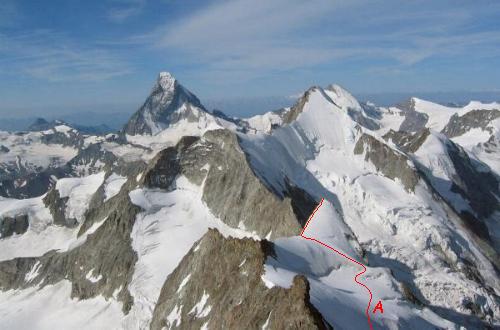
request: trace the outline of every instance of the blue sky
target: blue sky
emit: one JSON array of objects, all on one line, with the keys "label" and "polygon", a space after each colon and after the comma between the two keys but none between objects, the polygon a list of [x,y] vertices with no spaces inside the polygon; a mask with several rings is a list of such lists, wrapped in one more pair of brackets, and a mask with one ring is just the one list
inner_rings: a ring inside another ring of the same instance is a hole
[{"label": "blue sky", "polygon": [[158,72],[165,70],[172,72],[183,84],[204,100],[245,97],[287,96],[297,94],[312,85],[340,84],[356,94],[448,92],[458,91],[477,92],[500,92],[500,1],[474,0],[469,1],[457,0],[230,0],[219,1],[169,0],[50,0],[1,0],[0,5],[0,115],[6,117],[82,111],[133,111],[146,97]]}]

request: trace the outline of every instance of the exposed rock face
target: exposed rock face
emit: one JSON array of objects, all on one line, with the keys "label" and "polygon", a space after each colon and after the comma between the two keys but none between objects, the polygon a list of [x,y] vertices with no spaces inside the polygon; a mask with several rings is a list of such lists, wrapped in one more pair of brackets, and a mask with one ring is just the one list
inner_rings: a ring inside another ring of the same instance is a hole
[{"label": "exposed rock face", "polygon": [[404,111],[405,117],[404,121],[400,124],[399,131],[412,132],[416,132],[421,130],[425,128],[426,123],[427,123],[429,118],[426,114],[415,111],[415,100],[412,98],[407,101],[396,106],[400,109]]},{"label": "exposed rock face", "polygon": [[367,134],[363,134],[356,143],[354,151],[355,154],[365,154],[365,160],[371,162],[376,168],[379,171],[389,178],[393,180],[397,178],[402,182],[406,190],[413,191],[419,179],[416,169],[412,168],[408,163],[409,159],[405,154],[396,151],[372,136]]},{"label": "exposed rock face", "polygon": [[364,116],[362,112],[351,109],[348,109],[348,115],[356,122],[362,126],[371,130],[376,130],[380,128],[380,125],[370,118]]},{"label": "exposed rock face", "polygon": [[448,148],[448,154],[453,163],[457,173],[457,177],[453,179],[452,191],[458,193],[469,200],[470,205],[477,215],[467,214],[462,215],[468,220],[469,227],[480,237],[489,239],[488,229],[480,219],[486,218],[496,211],[500,210],[500,205],[498,201],[498,196],[500,196],[499,181],[497,176],[490,172],[478,171],[476,166],[474,166],[473,162],[463,149],[450,141]]},{"label": "exposed rock face", "polygon": [[67,132],[61,132],[55,131],[51,134],[46,134],[41,137],[41,142],[47,144],[58,144],[64,146],[68,146],[76,148],[81,148],[83,145],[83,137],[77,130],[72,130]]},{"label": "exposed rock face", "polygon": [[214,329],[261,329],[265,325],[270,329],[327,329],[331,328],[324,320],[309,300],[309,283],[304,276],[295,276],[292,286],[288,289],[277,287],[267,288],[261,278],[264,269],[263,265],[267,256],[273,253],[272,243],[247,239],[224,238],[217,230],[209,230],[184,258],[176,269],[166,280],[154,311],[151,329],[161,329],[165,327],[173,329],[190,329],[199,328],[204,325]]},{"label": "exposed rock face", "polygon": [[210,208],[214,214],[229,225],[235,227],[242,226],[255,231],[263,237],[271,233],[273,237],[297,235],[308,218],[296,214],[293,209],[291,198],[287,197],[281,199],[267,188],[254,173],[239,145],[236,135],[228,131],[218,130],[208,132],[203,137],[209,144],[210,155],[212,159],[208,173],[204,184],[203,199]]},{"label": "exposed rock face", "polygon": [[51,251],[38,258],[18,258],[0,263],[0,288],[4,290],[23,288],[36,285],[42,287],[53,284],[65,279],[71,281],[72,285],[71,297],[81,299],[86,299],[100,295],[108,298],[114,296],[123,303],[123,311],[127,313],[133,302],[127,287],[131,281],[137,256],[131,245],[131,232],[135,218],[140,208],[132,204],[128,197],[128,191],[124,191],[108,202],[103,204],[95,211],[94,216],[100,215],[104,217],[98,220],[103,222],[95,232],[89,235],[84,243],[66,252]]},{"label": "exposed rock face", "polygon": [[[167,148],[159,152],[157,156],[153,160],[149,166],[144,176],[143,181],[146,186],[160,188],[170,190],[177,176],[181,173],[181,159],[185,150],[195,142],[199,141],[199,137],[183,137],[179,142],[176,147]],[[197,183],[200,184],[200,177],[197,177],[193,172],[190,177]]]},{"label": "exposed rock face", "polygon": [[487,130],[487,127],[490,122],[500,117],[500,110],[473,110],[468,112],[462,116],[455,114],[451,117],[449,122],[442,131],[447,137],[451,138],[462,135],[474,128],[480,128],[483,130]]},{"label": "exposed rock face", "polygon": [[[456,173],[451,179],[452,183],[451,191],[460,194],[464,199],[468,201],[475,214],[469,212],[463,211],[458,212],[465,223],[475,234],[484,239],[490,240],[487,226],[484,224],[484,220],[497,210],[499,210],[498,199],[494,196],[499,196],[499,182],[497,177],[490,171],[485,170],[485,167],[473,163],[478,160],[472,160],[468,155],[463,148],[454,143],[450,140],[446,140],[446,149]],[[390,131],[383,137],[387,140],[390,140],[404,151],[411,154],[416,153],[429,136],[431,134],[427,128],[415,133]],[[419,165],[420,173],[426,178],[432,187],[432,182],[429,171],[424,167]],[[443,199],[448,201],[446,195],[440,194]],[[435,191],[439,194],[439,188]]]},{"label": "exposed rock face", "polygon": [[6,147],[4,145],[0,145],[0,153],[8,153],[10,150]]},{"label": "exposed rock face", "polygon": [[175,148],[168,148],[159,153],[143,177],[143,183],[148,187],[170,189],[177,175],[182,174],[197,185],[203,184],[203,194],[202,199],[216,216],[232,227],[241,227],[254,232],[263,237],[270,234],[274,237],[297,235],[317,202],[300,189],[291,187],[288,191],[278,193],[285,196],[283,200],[267,188],[253,172],[244,153],[240,148],[237,136],[232,132],[225,130],[208,131],[201,139],[193,137],[184,137]]},{"label": "exposed rock face", "polygon": [[64,177],[68,175],[65,167],[58,167],[56,168],[49,168],[40,172],[30,172],[22,170],[17,172],[12,173],[10,171],[4,175],[0,173],[0,196],[11,198],[17,198],[21,199],[41,196],[51,187],[55,180],[53,179]]},{"label": "exposed rock face", "polygon": [[69,197],[61,198],[58,191],[54,186],[49,192],[43,199],[44,203],[49,209],[54,221],[54,224],[58,225],[65,226],[72,228],[76,227],[78,225],[78,221],[74,218],[72,219],[66,218],[66,205],[68,201]]},{"label": "exposed rock face", "polygon": [[289,111],[284,114],[283,121],[284,124],[289,124],[296,120],[300,113],[302,112],[305,105],[308,101],[311,93],[320,87],[312,87],[306,91],[303,95]]},{"label": "exposed rock face", "polygon": [[431,132],[427,129],[422,129],[422,130],[414,133],[399,131],[398,132],[391,130],[382,137],[387,141],[391,141],[395,144],[402,150],[408,153],[412,153],[416,152],[425,141]]},{"label": "exposed rock face", "polygon": [[5,217],[2,219],[0,219],[0,239],[11,236],[14,234],[22,234],[26,232],[29,226],[28,216],[21,214],[13,217]]},{"label": "exposed rock face", "polygon": [[134,114],[124,128],[124,132],[129,135],[148,134],[156,134],[170,124],[174,123],[182,119],[186,119],[189,121],[197,121],[205,110],[196,96],[178,83],[178,81],[167,72],[161,72],[157,81],[150,95],[146,100],[142,107]]}]

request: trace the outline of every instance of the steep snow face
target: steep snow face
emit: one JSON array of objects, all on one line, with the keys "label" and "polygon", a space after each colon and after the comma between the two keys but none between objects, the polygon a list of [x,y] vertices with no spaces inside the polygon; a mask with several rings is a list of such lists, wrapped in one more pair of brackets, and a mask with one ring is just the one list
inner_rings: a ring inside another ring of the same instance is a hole
[{"label": "steep snow face", "polygon": [[363,130],[358,124],[354,122],[344,110],[335,105],[322,89],[314,88],[308,92],[307,99],[296,119],[291,123],[273,131],[271,135],[263,134],[239,135],[241,144],[246,153],[250,156],[250,161],[256,172],[264,181],[273,187],[276,192],[285,190],[284,176],[294,181],[309,187],[309,193],[318,198],[324,197],[320,193],[325,190],[305,167],[308,161],[317,158],[323,154],[335,154],[336,159],[343,158],[344,161],[330,162],[347,169],[354,165],[344,162],[352,157],[356,141]]},{"label": "steep snow face", "polygon": [[[275,239],[275,256],[268,257],[265,266],[265,273],[262,278],[268,286],[290,287],[293,277],[297,274],[306,274],[311,286],[311,302],[334,328],[345,329],[355,328],[359,329],[368,328],[368,322],[365,312],[368,306],[370,295],[366,289],[354,281],[355,276],[363,271],[362,266],[316,242],[311,241],[301,237]],[[426,308],[416,312],[413,305],[407,302],[401,293],[402,289],[400,285],[391,275],[388,269],[368,267],[367,272],[357,279],[361,282],[369,286],[373,296],[373,300],[370,311],[379,299],[384,300],[384,307],[391,314],[371,314],[371,321],[375,327],[394,329],[408,328],[431,329],[438,327],[447,328],[452,327],[452,323],[443,319]],[[339,217],[332,204],[326,200],[317,211],[304,232],[304,236],[317,239],[349,257],[364,262],[353,249],[351,244],[347,239],[349,231]]]},{"label": "steep snow face", "polygon": [[7,260],[19,257],[30,257],[39,256],[52,249],[57,249],[66,247],[70,239],[76,234],[74,230],[64,227],[51,226],[53,221],[50,213],[43,203],[43,196],[36,198],[19,200],[13,199],[0,198],[0,219],[7,216],[27,215],[29,220],[29,227],[26,233],[19,235],[15,235],[0,239],[0,261]]},{"label": "steep snow face", "polygon": [[[331,102],[320,89],[314,89],[309,96],[296,120],[289,125],[276,129],[271,135],[259,134],[251,136],[240,135],[241,144],[257,174],[278,192],[284,189],[284,176],[316,198],[324,197],[332,201],[341,219],[352,232],[368,255],[370,265],[377,267],[397,265],[394,277],[398,282],[409,284],[417,297],[425,303],[470,314],[470,302],[486,315],[500,308],[494,297],[484,286],[467,278],[467,269],[472,262],[492,288],[498,288],[498,281],[492,266],[459,222],[457,216],[444,204],[435,200],[426,184],[421,181],[415,186],[413,192],[406,190],[398,179],[390,179],[379,173],[374,165],[366,161],[363,154],[356,155],[354,149],[356,142],[363,133],[372,135],[375,140],[386,145],[376,134],[360,127],[341,109]],[[429,162],[427,166],[440,162],[440,144],[429,144],[429,151],[435,153],[436,159]],[[451,166],[439,167],[442,175],[453,175]],[[409,167],[416,168],[408,158]],[[400,152],[385,145],[396,154]],[[451,314],[442,315],[453,318]]]},{"label": "steep snow face", "polygon": [[362,111],[362,108],[357,99],[345,89],[338,85],[333,84],[328,86],[328,87],[324,89],[325,92],[337,106],[341,108],[346,110],[351,109],[359,111]]},{"label": "steep snow face", "polygon": [[[159,151],[165,149],[166,147],[175,145],[184,136],[202,136],[206,131],[225,128],[233,130],[236,130],[236,125],[205,112],[201,112],[195,109],[191,109],[192,112],[197,114],[198,120],[194,121],[184,118],[164,129],[154,135],[127,135],[127,141],[130,143],[148,148],[154,151],[153,152],[148,155],[154,155]],[[181,113],[185,110],[185,106],[183,106],[176,112]]]},{"label": "steep snow face", "polygon": [[69,198],[67,203],[65,212],[68,219],[76,219],[79,223],[83,223],[85,212],[88,208],[89,203],[92,196],[97,190],[104,180],[105,172],[100,173],[81,178],[66,178],[58,180],[56,184],[56,189],[58,190],[60,198]]},{"label": "steep snow face", "polygon": [[344,110],[335,104],[328,96],[324,90],[316,87],[309,95],[309,97],[297,119],[290,125],[298,132],[304,134],[307,139],[319,148],[326,145],[338,150],[352,150],[359,130],[357,126]]},{"label": "steep snow face", "polygon": [[450,117],[455,113],[459,112],[460,108],[453,108],[444,106],[428,101],[416,98],[411,98],[414,103],[414,110],[418,112],[426,114],[428,117],[428,121],[426,127],[437,131],[441,131],[449,121]]},{"label": "steep snow face", "polygon": [[454,209],[460,212],[465,210],[473,212],[468,203],[459,193],[452,192],[451,188],[454,180],[458,175],[448,153],[447,138],[441,134],[431,131],[429,135],[423,144],[414,154],[416,160],[425,167],[425,169],[431,175],[428,175],[435,189],[453,205]]},{"label": "steep snow face", "polygon": [[405,119],[404,112],[396,107],[382,107],[378,109],[382,117],[377,120],[378,124],[379,122],[380,128],[377,133],[381,135],[381,136],[385,134],[391,130],[398,131],[401,125]]},{"label": "steep snow face", "polygon": [[498,175],[500,175],[500,118],[497,118],[489,123],[484,129],[480,128],[474,128],[462,135],[452,138],[452,141],[460,145],[471,154],[473,158],[476,158],[488,165],[490,169]]},{"label": "steep snow face", "polygon": [[268,112],[262,115],[257,115],[244,120],[249,124],[249,129],[257,132],[261,132],[270,133],[274,127],[283,125],[283,117],[282,113],[289,111],[289,108],[285,108],[281,113],[275,112]]},{"label": "steep snow face", "polygon": [[127,178],[113,173],[106,179],[105,184],[104,192],[105,194],[105,200],[103,201],[106,201],[118,194],[120,190],[123,185],[127,180]]}]

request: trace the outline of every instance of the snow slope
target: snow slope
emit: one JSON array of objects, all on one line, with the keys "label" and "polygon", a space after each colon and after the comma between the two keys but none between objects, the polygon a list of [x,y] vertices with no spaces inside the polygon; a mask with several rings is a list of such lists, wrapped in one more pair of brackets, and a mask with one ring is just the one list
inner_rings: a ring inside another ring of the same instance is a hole
[{"label": "snow slope", "polygon": [[80,223],[82,223],[84,219],[84,214],[88,207],[92,196],[103,182],[105,175],[105,171],[82,178],[64,178],[57,181],[55,189],[58,190],[60,198],[69,198],[68,202],[66,205],[66,217],[69,219],[75,219]]},{"label": "snow slope", "polygon": [[238,229],[231,228],[215,217],[201,201],[202,188],[191,183],[184,177],[179,177],[176,182],[176,190],[168,193],[160,190],[138,189],[130,192],[131,201],[146,210],[137,216],[132,233],[133,247],[139,258],[135,266],[134,275],[129,290],[134,298],[134,306],[122,323],[124,329],[148,329],[154,307],[158,299],[162,287],[168,275],[174,270],[196,241],[200,239],[210,228],[216,228],[225,236],[259,238],[254,234]]},{"label": "snow slope", "polygon": [[[412,192],[406,191],[399,181],[387,178],[361,156],[353,153],[354,146],[361,133],[376,134],[358,127],[343,110],[330,102],[318,88],[311,96],[295,122],[274,131],[272,135],[240,136],[243,148],[249,156],[257,174],[277,190],[282,191],[284,176],[317,198],[325,197],[333,202],[342,220],[355,235],[360,245],[367,251],[371,265],[376,267],[388,264],[395,265],[402,270],[394,276],[400,282],[410,281],[421,299],[433,305],[465,313],[468,299],[475,301],[484,313],[498,313],[500,306],[490,294],[479,284],[468,279],[464,273],[454,270],[467,268],[465,261],[475,263],[490,286],[499,289],[499,284],[493,268],[447,206],[434,199],[431,190],[421,180]],[[453,263],[453,270],[447,262]]]},{"label": "snow slope", "polygon": [[42,143],[42,138],[45,134],[42,132],[30,132],[19,134],[14,134],[10,132],[0,131],[0,144],[9,149],[6,153],[0,152],[0,164],[13,165],[19,167],[23,167],[35,169],[61,166],[67,162],[76,155],[78,150],[76,148],[59,144],[50,144]]},{"label": "snow slope", "polygon": [[461,116],[473,110],[489,110],[500,109],[500,104],[495,102],[493,103],[484,103],[476,101],[472,101],[464,107],[449,107],[417,98],[412,98],[415,104],[415,111],[426,114],[429,118],[426,127],[437,131],[441,131],[449,121],[452,115],[457,114]]},{"label": "snow slope", "polygon": [[71,283],[67,281],[62,281],[54,285],[50,285],[40,289],[36,287],[20,290],[0,291],[0,312],[3,329],[33,329],[42,330],[65,329],[90,329],[94,330],[109,329],[120,329],[119,325],[123,316],[120,303],[113,299],[107,300],[101,297],[83,300],[71,299]]},{"label": "snow slope", "polygon": [[[266,271],[264,279],[269,286],[274,285],[289,287],[293,278],[297,274],[306,274],[311,284],[311,301],[331,325],[336,329],[359,329],[368,328],[368,319],[365,313],[369,302],[370,296],[365,288],[355,283],[354,279],[357,274],[364,270],[361,266],[318,243],[301,237],[276,239],[275,244],[276,257],[268,257],[265,267]],[[416,329],[434,329],[438,327],[452,327],[451,323],[441,318],[428,309],[423,309],[417,312],[401,295],[399,285],[392,277],[388,269],[382,268],[368,268],[367,272],[358,279],[369,287],[374,296],[370,311],[378,300],[383,300],[385,313],[372,314],[370,318],[374,328],[395,329],[407,328]],[[304,232],[304,236],[314,238],[334,248],[352,258],[360,260],[346,238],[348,232],[331,203],[325,200],[312,218]]]}]

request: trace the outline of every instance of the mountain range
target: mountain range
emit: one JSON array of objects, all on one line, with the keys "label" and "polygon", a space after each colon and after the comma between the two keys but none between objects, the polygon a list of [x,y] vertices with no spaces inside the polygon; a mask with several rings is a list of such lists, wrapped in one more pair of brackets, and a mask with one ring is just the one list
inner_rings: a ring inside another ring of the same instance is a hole
[{"label": "mountain range", "polygon": [[[83,328],[88,329],[412,329],[486,329],[500,327],[500,225],[500,103],[471,102],[461,107],[445,106],[417,98],[389,107],[360,102],[341,86],[311,87],[290,107],[243,119],[208,110],[200,100],[168,72],[161,72],[148,97],[119,133],[98,132],[59,121],[38,120],[28,131],[0,132],[0,313],[3,329]],[[341,253],[336,253],[300,235],[308,222],[307,233]],[[376,302],[383,304],[384,313],[374,312]],[[367,270],[359,277],[361,263]]]}]

